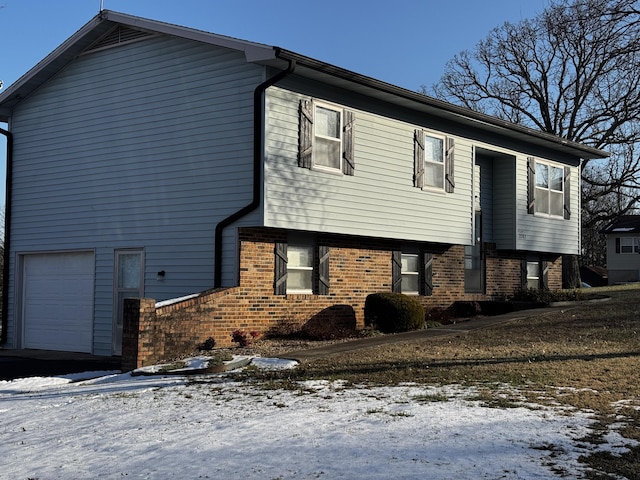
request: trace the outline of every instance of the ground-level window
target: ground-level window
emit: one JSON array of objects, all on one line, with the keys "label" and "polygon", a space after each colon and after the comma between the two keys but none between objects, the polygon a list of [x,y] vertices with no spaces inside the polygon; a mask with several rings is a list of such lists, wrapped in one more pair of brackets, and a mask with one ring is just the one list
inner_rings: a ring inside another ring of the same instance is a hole
[{"label": "ground-level window", "polygon": [[536,261],[527,261],[527,289],[540,289],[540,263]]},{"label": "ground-level window", "polygon": [[544,289],[548,287],[548,282],[549,262],[533,256],[522,261],[522,286],[527,289]]},{"label": "ground-level window", "polygon": [[402,278],[401,283],[401,292],[407,294],[411,294],[415,295],[419,294],[419,256],[416,254],[401,254],[401,274]]},{"label": "ground-level window", "polygon": [[293,294],[316,294],[325,295],[329,294],[329,247],[311,242],[307,243],[284,242],[275,244],[274,291],[276,295]]},{"label": "ground-level window", "polygon": [[412,253],[405,253],[401,251],[394,251],[392,254],[392,291],[412,295],[432,295],[433,289],[433,254],[428,252]]},{"label": "ground-level window", "polygon": [[288,245],[287,254],[287,293],[312,293],[313,277],[313,246]]}]

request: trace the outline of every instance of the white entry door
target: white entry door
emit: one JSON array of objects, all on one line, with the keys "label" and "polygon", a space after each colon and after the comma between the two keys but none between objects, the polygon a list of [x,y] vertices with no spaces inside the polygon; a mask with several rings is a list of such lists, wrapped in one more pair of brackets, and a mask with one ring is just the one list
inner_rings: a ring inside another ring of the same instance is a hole
[{"label": "white entry door", "polygon": [[122,352],[123,316],[124,299],[129,298],[141,298],[144,294],[144,254],[142,249],[127,249],[125,250],[116,250],[115,255],[115,277],[114,300],[114,319],[113,350],[114,355],[120,355]]},{"label": "white entry door", "polygon": [[22,312],[23,324],[22,348],[41,349],[92,353],[94,282],[95,261],[93,252],[70,252],[66,253],[32,254],[23,256]]}]

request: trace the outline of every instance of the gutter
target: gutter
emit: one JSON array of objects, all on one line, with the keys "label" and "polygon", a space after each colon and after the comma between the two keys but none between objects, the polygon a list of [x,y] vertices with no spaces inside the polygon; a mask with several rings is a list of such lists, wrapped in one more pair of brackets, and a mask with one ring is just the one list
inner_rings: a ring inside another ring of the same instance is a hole
[{"label": "gutter", "polygon": [[6,137],[7,141],[6,168],[6,182],[4,224],[4,233],[3,270],[2,297],[0,345],[7,343],[8,331],[8,309],[9,275],[9,266],[11,211],[12,167],[13,137],[11,132],[0,128],[0,133]]},{"label": "gutter", "polygon": [[263,95],[266,89],[283,79],[294,71],[296,66],[296,60],[291,58],[287,69],[280,72],[257,86],[254,91],[253,148],[253,193],[251,203],[220,221],[216,226],[214,240],[214,288],[220,288],[222,283],[222,252],[223,232],[225,228],[255,210],[261,205],[262,175],[261,176],[264,145],[263,130],[264,107],[263,106]]},{"label": "gutter", "polygon": [[471,120],[480,125],[485,125],[494,130],[499,129],[512,133],[521,134],[561,147],[573,150],[573,155],[588,159],[605,158],[611,156],[608,152],[568,140],[558,136],[513,123],[438,99],[409,90],[311,58],[283,49],[277,49],[276,54],[279,59],[291,62],[297,62],[299,66],[305,67],[318,72],[369,88],[381,93],[418,103],[435,110],[444,112],[451,116]]}]

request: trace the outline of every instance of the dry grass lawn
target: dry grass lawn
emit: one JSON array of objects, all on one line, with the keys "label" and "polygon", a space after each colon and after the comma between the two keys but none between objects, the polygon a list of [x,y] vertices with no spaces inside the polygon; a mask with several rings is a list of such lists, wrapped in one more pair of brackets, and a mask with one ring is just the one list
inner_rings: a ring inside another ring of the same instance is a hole
[{"label": "dry grass lawn", "polygon": [[[640,441],[640,285],[587,290],[588,294],[604,293],[611,297],[609,301],[590,302],[568,307],[559,307],[552,313],[455,336],[439,337],[373,347],[315,359],[288,373],[263,374],[263,379],[278,383],[309,379],[339,379],[359,384],[378,384],[391,385],[403,382],[414,382],[439,385],[458,384],[481,387],[483,401],[498,408],[522,403],[523,398],[537,402],[558,403],[597,412],[603,435],[611,423],[619,424],[618,431],[627,438]],[[594,468],[593,479],[606,479],[621,475],[630,479],[640,479],[640,447],[633,447],[628,454],[617,456],[609,454],[593,455],[582,460]],[[597,443],[598,432],[583,441]]]}]

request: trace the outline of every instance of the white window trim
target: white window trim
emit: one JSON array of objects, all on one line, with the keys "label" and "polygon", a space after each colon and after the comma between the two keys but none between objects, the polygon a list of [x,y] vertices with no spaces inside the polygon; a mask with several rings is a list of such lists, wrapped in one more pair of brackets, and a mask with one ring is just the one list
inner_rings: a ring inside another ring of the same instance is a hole
[{"label": "white window trim", "polygon": [[[541,281],[541,276],[542,272],[540,271],[541,267],[540,262],[537,260],[528,260],[527,263],[527,288],[529,289],[533,288],[528,286],[531,280],[535,280],[537,287],[536,285],[535,289],[539,289],[540,287]],[[537,265],[538,272],[538,276],[532,275],[530,275],[529,270],[529,265],[535,265],[533,264]]]},{"label": "white window trim", "polygon": [[[534,203],[540,202],[540,198],[537,194],[538,190],[542,190],[548,192],[548,204],[547,206],[549,213],[534,211],[534,215],[549,218],[560,219],[564,219],[564,215],[565,195],[568,193],[564,191],[565,177],[564,166],[547,161],[536,159],[536,169],[538,165],[544,165],[548,167],[548,187],[538,187],[537,170],[536,173],[536,183],[534,189]],[[555,214],[551,213],[551,193],[562,193],[562,209],[560,214]],[[558,168],[562,173],[562,182],[561,180],[562,190],[556,190],[551,188],[551,168]]]},{"label": "white window trim", "polygon": [[[312,271],[312,285],[313,281],[315,257],[314,258],[315,252],[313,246],[306,244],[302,244],[290,243],[287,247],[302,247],[310,249],[311,254],[311,258],[312,266],[290,266],[290,263],[287,264],[287,272],[298,271]],[[287,284],[286,294],[313,294],[313,287],[309,289],[300,289],[290,288]]]},{"label": "white window trim", "polygon": [[[409,271],[401,270],[401,277],[403,278],[406,276],[414,276],[419,277],[419,270],[413,271]],[[416,264],[420,269],[419,264],[420,256],[417,254],[406,253],[402,253],[400,257],[416,257]],[[418,285],[418,290],[412,291],[405,291],[403,289],[401,293],[408,295],[419,295],[419,278],[415,285]]]},{"label": "white window trim", "polygon": [[[635,255],[640,253],[640,237],[620,237],[620,254],[627,255]],[[623,251],[623,247],[631,247],[631,251],[626,251],[628,252]]]},{"label": "white window trim", "polygon": [[[447,143],[447,139],[445,135],[433,131],[423,130],[423,139],[425,147],[424,152],[425,175],[426,175],[426,168],[427,164],[437,165],[442,168],[442,185],[440,186],[426,185],[426,176],[422,190],[425,190],[440,193],[445,193],[446,175],[447,169],[446,164],[447,160],[446,155]],[[442,162],[435,162],[427,159],[427,137],[437,138],[442,141]]]},{"label": "white window trim", "polygon": [[[312,151],[312,165],[310,169],[342,176],[343,174],[343,154],[344,148],[343,144],[344,140],[344,109],[343,107],[325,102],[313,100],[313,116],[314,120],[313,129],[313,136],[312,143],[314,147]],[[319,138],[327,140],[336,141],[335,137],[329,137],[322,135],[316,134],[317,117],[317,108],[319,107],[338,112],[340,124],[338,132],[339,134],[339,164],[336,168],[316,164],[317,147],[317,143],[316,139]]]}]

